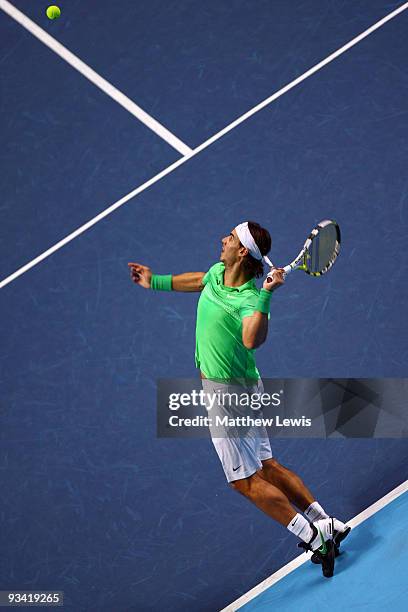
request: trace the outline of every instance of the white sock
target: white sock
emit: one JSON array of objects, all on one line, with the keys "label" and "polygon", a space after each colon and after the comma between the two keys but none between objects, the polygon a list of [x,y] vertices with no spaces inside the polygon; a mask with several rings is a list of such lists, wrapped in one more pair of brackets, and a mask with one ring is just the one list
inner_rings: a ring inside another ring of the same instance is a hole
[{"label": "white sock", "polygon": [[287,526],[287,529],[304,541],[309,542],[313,534],[313,531],[309,523],[306,518],[301,515],[302,514],[297,513]]},{"label": "white sock", "polygon": [[309,522],[313,522],[319,520],[319,519],[328,518],[327,514],[317,501],[316,501],[309,505],[309,506],[304,512],[305,515],[309,521]]}]

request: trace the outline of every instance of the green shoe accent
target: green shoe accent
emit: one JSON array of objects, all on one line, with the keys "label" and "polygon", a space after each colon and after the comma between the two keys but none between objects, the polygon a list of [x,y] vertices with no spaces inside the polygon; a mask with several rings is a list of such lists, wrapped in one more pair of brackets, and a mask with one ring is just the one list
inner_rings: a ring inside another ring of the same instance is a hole
[{"label": "green shoe accent", "polygon": [[324,555],[328,554],[327,553],[327,546],[322,534],[322,533],[318,527],[318,530],[322,543],[318,550]]}]

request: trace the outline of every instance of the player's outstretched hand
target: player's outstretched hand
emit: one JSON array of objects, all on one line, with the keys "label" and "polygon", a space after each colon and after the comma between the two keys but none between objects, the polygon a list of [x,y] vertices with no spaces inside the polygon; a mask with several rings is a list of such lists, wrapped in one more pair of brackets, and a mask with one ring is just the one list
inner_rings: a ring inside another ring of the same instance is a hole
[{"label": "player's outstretched hand", "polygon": [[131,276],[132,281],[142,287],[146,288],[150,288],[151,286],[152,271],[149,267],[136,263],[127,263],[130,270]]},{"label": "player's outstretched hand", "polygon": [[283,268],[273,268],[268,275],[263,283],[263,288],[270,291],[274,290],[284,284],[285,280],[285,273]]}]

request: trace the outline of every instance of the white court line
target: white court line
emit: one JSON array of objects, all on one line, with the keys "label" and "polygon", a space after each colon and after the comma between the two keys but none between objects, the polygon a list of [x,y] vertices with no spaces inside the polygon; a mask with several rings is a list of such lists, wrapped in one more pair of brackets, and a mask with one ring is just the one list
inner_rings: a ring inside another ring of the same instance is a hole
[{"label": "white court line", "polygon": [[125,95],[97,73],[70,51],[10,3],[6,0],[0,0],[0,8],[12,18],[79,72],[85,77],[119,104],[180,153],[184,156],[193,150],[179,139],[156,120],[148,114]]},{"label": "white court line", "polygon": [[[306,79],[352,47],[393,18],[408,8],[408,1],[342,47],[268,98],[253,108],[193,150],[144,183],[93,218],[31,261],[26,264],[7,277],[0,281],[0,289],[8,284],[74,239],[131,199],[189,160],[247,119]],[[0,8],[7,1],[0,0]]]},{"label": "white court line", "polygon": [[[300,566],[309,560],[309,553],[303,553],[259,584],[248,592],[222,610],[220,612],[235,612],[250,601]],[[408,479],[400,485],[373,504],[349,521],[346,523],[354,528],[362,523],[403,494],[408,491]]]}]

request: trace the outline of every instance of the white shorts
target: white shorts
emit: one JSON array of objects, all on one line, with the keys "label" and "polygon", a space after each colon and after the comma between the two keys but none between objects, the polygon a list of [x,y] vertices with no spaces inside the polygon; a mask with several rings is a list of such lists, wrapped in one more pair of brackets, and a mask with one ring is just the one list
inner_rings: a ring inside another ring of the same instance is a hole
[{"label": "white shorts", "polygon": [[[234,427],[209,426],[213,443],[222,464],[228,482],[239,480],[250,476],[262,468],[262,461],[272,458],[272,453],[268,435],[265,426],[249,426],[244,433],[237,434]],[[261,379],[254,385],[249,388],[221,383],[207,379],[202,379],[202,384],[205,394],[218,394],[241,394],[246,391],[248,393],[263,393],[263,385]],[[248,406],[244,410],[236,405],[227,405],[221,401],[216,401],[208,411],[208,415],[214,420],[216,415],[234,417],[248,415]],[[207,395],[205,395],[205,403],[208,410],[210,405]],[[262,415],[258,411],[251,416],[258,418]]]}]

